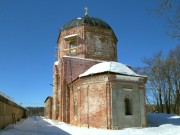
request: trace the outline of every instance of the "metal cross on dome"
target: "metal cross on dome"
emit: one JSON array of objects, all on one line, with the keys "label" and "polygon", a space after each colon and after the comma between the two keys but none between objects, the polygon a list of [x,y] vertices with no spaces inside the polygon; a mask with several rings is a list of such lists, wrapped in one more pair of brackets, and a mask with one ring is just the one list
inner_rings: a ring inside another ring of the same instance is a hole
[{"label": "metal cross on dome", "polygon": [[88,14],[88,7],[83,8],[85,9],[85,16],[89,15]]}]

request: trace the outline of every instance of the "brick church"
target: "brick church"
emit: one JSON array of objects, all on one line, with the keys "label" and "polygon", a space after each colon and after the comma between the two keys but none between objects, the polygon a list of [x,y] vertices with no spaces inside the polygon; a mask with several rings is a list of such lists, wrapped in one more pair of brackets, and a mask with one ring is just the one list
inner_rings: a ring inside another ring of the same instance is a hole
[{"label": "brick church", "polygon": [[129,127],[142,127],[146,126],[145,107],[145,84],[147,80],[147,77],[138,75],[127,66],[117,62],[117,38],[111,27],[104,21],[98,18],[90,17],[86,11],[85,16],[80,18],[80,17],[70,21],[64,25],[60,31],[57,41],[58,45],[58,61],[54,63],[53,86],[53,92],[52,96],[47,97],[45,101],[45,116],[50,119],[62,121],[76,126],[101,128],[110,129],[119,129]]}]

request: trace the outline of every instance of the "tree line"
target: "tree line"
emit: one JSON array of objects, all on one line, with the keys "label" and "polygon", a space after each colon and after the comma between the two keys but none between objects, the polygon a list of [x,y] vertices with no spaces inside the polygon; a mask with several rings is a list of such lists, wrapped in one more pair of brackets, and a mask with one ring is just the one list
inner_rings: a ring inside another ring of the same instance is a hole
[{"label": "tree line", "polygon": [[27,107],[28,112],[27,113],[28,116],[44,116],[44,107]]}]

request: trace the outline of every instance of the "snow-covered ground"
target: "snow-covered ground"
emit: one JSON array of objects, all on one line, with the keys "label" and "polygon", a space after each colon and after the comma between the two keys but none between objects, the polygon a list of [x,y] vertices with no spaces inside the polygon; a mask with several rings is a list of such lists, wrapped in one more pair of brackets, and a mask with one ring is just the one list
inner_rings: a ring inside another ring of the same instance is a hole
[{"label": "snow-covered ground", "polygon": [[77,127],[60,122],[50,120],[43,117],[31,117],[24,120],[22,120],[18,123],[14,125],[13,124],[8,126],[4,129],[0,131],[0,135],[71,135],[69,134],[76,135],[180,135],[180,116],[171,115],[163,114],[151,113],[147,115],[148,123],[149,127],[147,128],[128,128],[120,130],[108,130],[91,128],[89,129],[87,128]]}]

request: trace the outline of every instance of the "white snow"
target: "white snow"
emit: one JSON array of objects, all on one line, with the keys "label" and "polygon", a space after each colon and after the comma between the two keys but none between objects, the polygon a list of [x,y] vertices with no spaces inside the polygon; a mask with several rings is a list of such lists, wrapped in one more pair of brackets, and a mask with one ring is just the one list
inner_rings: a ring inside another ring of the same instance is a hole
[{"label": "white snow", "polygon": [[103,63],[99,63],[93,66],[82,74],[79,75],[79,77],[81,77],[86,76],[98,73],[109,72],[111,72],[121,74],[135,76],[142,76],[135,73],[135,72],[125,65],[121,63],[115,62],[101,62]]},{"label": "white snow", "polygon": [[106,62],[105,61],[92,59],[86,58],[81,58],[73,56],[62,56],[65,58],[72,58],[78,60],[76,59],[87,61],[102,62]]},{"label": "white snow", "polygon": [[55,64],[53,65],[58,65],[58,61],[57,61],[53,63]]},{"label": "white snow", "polygon": [[45,119],[44,117],[31,117],[24,120],[22,120],[18,123],[14,125],[13,124],[8,126],[4,129],[0,131],[0,135],[71,135],[69,134],[76,135],[180,135],[180,116],[171,115],[165,114],[149,113],[148,115],[147,113],[148,125],[152,126],[151,127],[145,128],[128,128],[120,130],[110,130],[102,129],[90,128],[90,129],[83,127],[78,127],[67,124],[66,124],[62,122],[53,121],[49,119]]},{"label": "white snow", "polygon": [[80,34],[72,34],[70,35],[66,35],[68,36],[62,37],[65,39],[78,36]]}]

